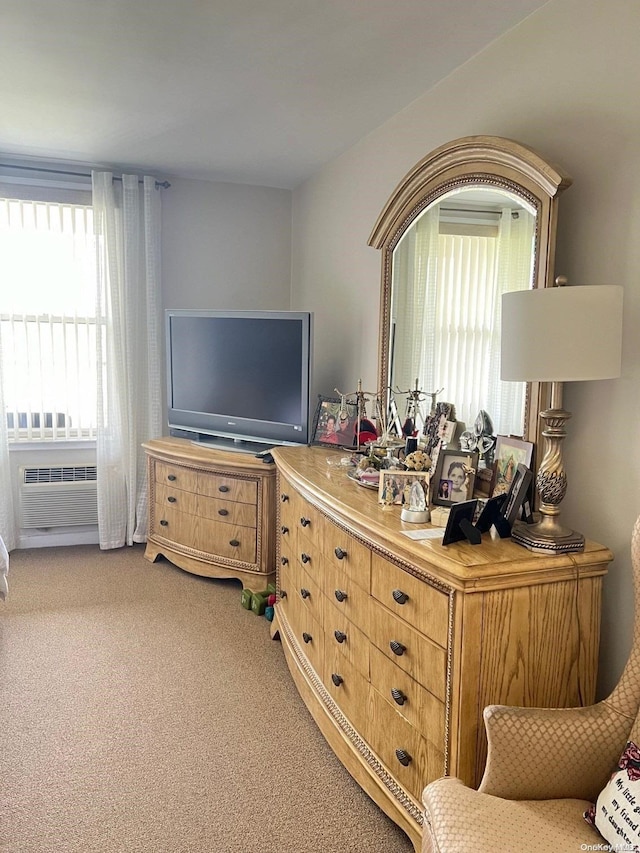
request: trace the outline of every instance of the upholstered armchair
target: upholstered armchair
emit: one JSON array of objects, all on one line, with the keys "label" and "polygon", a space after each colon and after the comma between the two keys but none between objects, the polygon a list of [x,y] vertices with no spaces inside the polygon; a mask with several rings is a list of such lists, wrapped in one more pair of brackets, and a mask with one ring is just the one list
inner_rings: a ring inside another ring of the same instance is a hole
[{"label": "upholstered armchair", "polygon": [[521,853],[539,853],[543,850],[574,851],[603,842],[597,832],[583,819],[583,814],[596,799],[616,766],[638,714],[640,703],[640,517],[632,534],[632,556],[635,599],[635,617],[632,650],[619,682],[608,698],[590,707],[562,709],[535,709],[489,705],[483,713],[488,740],[488,757],[485,771],[478,791],[467,787],[459,780],[451,777],[436,780],[423,791],[425,814],[423,853],[482,853],[486,851],[517,850]]}]

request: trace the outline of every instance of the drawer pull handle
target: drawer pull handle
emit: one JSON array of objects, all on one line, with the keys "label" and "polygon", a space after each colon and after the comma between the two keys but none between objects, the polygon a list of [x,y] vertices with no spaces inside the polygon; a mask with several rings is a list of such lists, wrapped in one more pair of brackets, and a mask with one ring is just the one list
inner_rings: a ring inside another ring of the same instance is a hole
[{"label": "drawer pull handle", "polygon": [[287,598],[287,594],[286,590],[282,589],[281,590],[279,596],[281,600],[283,600]]},{"label": "drawer pull handle", "polygon": [[288,502],[289,498],[289,496],[288,495],[283,493],[282,495],[281,493],[281,502],[283,503]]},{"label": "drawer pull handle", "polygon": [[289,531],[289,528],[285,526],[283,526],[282,525],[281,530],[282,535],[286,535]]},{"label": "drawer pull handle", "polygon": [[303,641],[307,644],[311,642],[312,641],[312,637],[309,633],[305,632],[302,635]]},{"label": "drawer pull handle", "polygon": [[305,588],[301,588],[300,590],[300,594],[303,599],[307,599],[311,594],[309,590]]},{"label": "drawer pull handle", "polygon": [[344,602],[348,597],[347,593],[339,589],[336,589],[334,595],[335,593],[335,598],[340,602]]},{"label": "drawer pull handle", "polygon": [[229,541],[229,544],[233,547],[237,547],[240,545],[240,541],[236,539],[233,539]]},{"label": "drawer pull handle", "polygon": [[287,557],[283,556],[281,558],[281,565],[288,565],[289,561]]},{"label": "drawer pull handle", "polygon": [[302,562],[306,564],[306,563],[310,562],[311,558],[309,555],[303,552],[301,555],[301,558]]},{"label": "drawer pull handle", "polygon": [[396,749],[395,753],[398,760],[402,765],[406,767],[410,764],[412,760],[412,756],[404,750],[400,749]]},{"label": "drawer pull handle", "polygon": [[339,560],[343,560],[347,555],[347,551],[346,551],[339,547],[336,547],[334,552],[337,559]]},{"label": "drawer pull handle", "polygon": [[311,520],[310,519],[305,517],[301,517],[300,519],[300,523],[303,527],[307,527],[311,524]]},{"label": "drawer pull handle", "polygon": [[407,696],[400,690],[396,688],[392,688],[390,692],[392,697],[396,703],[401,706],[407,701]]},{"label": "drawer pull handle", "polygon": [[405,593],[399,589],[395,589],[392,593],[393,598],[398,604],[403,605],[409,600],[409,596]]},{"label": "drawer pull handle", "polygon": [[221,509],[217,511],[220,516],[227,516],[229,513],[230,512],[226,509]]},{"label": "drawer pull handle", "polygon": [[390,647],[393,653],[398,656],[402,656],[406,650],[406,646],[399,642],[395,640],[390,642]]},{"label": "drawer pull handle", "polygon": [[167,477],[168,480],[172,482],[176,481],[177,477],[175,474],[169,474]]},{"label": "drawer pull handle", "polygon": [[341,644],[344,643],[347,639],[347,634],[339,630],[335,630],[337,631],[334,631],[334,635],[337,642]]},{"label": "drawer pull handle", "polygon": [[338,674],[334,673],[331,676],[333,684],[337,687],[341,686],[344,680],[343,677]]},{"label": "drawer pull handle", "polygon": [[168,496],[167,501],[170,503],[176,503],[177,499],[175,496]]},{"label": "drawer pull handle", "polygon": [[161,519],[160,521],[160,525],[164,527],[168,526],[169,522],[165,519]]},{"label": "drawer pull handle", "polygon": [[230,491],[230,487],[226,485],[222,485],[218,487],[218,491],[222,493],[226,493]]}]

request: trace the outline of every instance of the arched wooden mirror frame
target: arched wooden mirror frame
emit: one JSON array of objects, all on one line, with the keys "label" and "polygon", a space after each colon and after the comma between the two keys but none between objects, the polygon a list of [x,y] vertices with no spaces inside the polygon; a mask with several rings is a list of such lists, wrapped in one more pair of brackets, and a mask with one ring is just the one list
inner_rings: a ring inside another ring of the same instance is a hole
[{"label": "arched wooden mirror frame", "polygon": [[[417,164],[401,181],[391,195],[374,227],[367,244],[382,251],[382,267],[379,354],[379,389],[388,389],[389,381],[392,270],[393,252],[399,241],[418,216],[441,197],[453,189],[481,185],[514,193],[533,206],[536,212],[536,224],[532,287],[541,288],[553,284],[558,198],[561,192],[572,184],[569,176],[546,161],[531,149],[510,139],[491,136],[471,136],[457,139],[436,149]],[[522,436],[526,441],[539,441],[539,412],[547,406],[548,387],[538,383],[528,383]]]}]

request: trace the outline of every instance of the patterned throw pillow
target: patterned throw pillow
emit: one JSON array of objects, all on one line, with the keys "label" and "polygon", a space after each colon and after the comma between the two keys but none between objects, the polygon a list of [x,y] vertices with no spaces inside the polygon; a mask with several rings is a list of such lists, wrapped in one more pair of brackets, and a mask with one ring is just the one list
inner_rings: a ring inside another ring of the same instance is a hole
[{"label": "patterned throw pillow", "polygon": [[584,813],[585,819],[596,828],[613,849],[640,850],[640,750],[634,741],[628,741],[617,766],[605,787],[598,797],[596,804]]}]

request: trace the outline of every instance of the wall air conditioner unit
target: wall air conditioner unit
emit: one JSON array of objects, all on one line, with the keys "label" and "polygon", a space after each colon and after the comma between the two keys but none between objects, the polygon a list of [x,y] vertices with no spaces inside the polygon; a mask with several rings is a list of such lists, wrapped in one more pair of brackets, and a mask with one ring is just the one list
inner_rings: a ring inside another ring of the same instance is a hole
[{"label": "wall air conditioner unit", "polygon": [[39,467],[24,466],[20,468],[19,505],[19,527],[24,528],[49,528],[80,525],[97,525],[97,473],[95,465],[74,465]]}]

